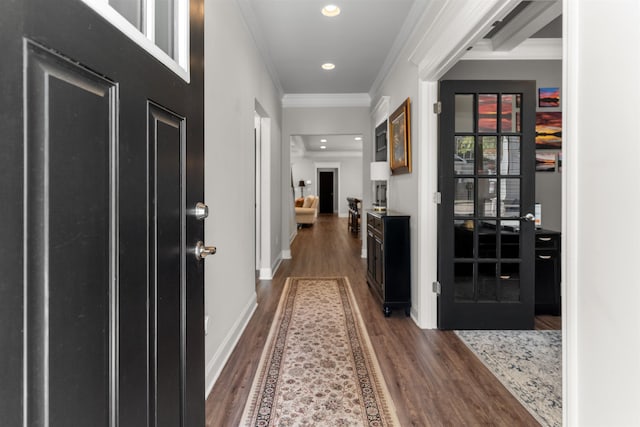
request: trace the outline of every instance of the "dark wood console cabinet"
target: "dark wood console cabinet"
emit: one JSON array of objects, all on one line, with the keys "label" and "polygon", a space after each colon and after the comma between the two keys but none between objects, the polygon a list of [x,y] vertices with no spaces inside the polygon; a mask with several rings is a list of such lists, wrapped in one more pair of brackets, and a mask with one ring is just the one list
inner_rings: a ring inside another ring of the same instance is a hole
[{"label": "dark wood console cabinet", "polygon": [[394,308],[404,308],[405,315],[409,317],[411,304],[410,239],[409,216],[392,212],[367,212],[367,281],[369,286],[380,299],[382,303],[384,315],[388,318]]},{"label": "dark wood console cabinet", "polygon": [[561,233],[542,229],[536,231],[535,246],[535,314],[549,314],[559,316],[561,313],[561,294],[560,290],[561,280],[561,262],[560,253]]}]

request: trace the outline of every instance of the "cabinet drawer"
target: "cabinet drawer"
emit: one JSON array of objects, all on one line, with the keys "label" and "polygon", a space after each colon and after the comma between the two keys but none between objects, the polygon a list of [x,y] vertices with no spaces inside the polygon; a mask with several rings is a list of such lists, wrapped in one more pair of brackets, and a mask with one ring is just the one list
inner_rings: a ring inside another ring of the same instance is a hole
[{"label": "cabinet drawer", "polygon": [[558,249],[558,236],[553,235],[537,234],[535,238],[535,247],[544,249],[548,248],[549,249]]},{"label": "cabinet drawer", "polygon": [[382,221],[379,217],[372,215],[369,214],[368,217],[367,223],[369,228],[371,228],[380,232],[382,231]]}]

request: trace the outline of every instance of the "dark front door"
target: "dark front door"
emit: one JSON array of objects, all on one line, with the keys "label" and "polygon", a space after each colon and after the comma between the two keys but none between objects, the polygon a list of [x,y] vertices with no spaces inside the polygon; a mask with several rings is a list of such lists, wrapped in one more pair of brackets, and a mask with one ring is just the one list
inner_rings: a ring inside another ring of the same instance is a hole
[{"label": "dark front door", "polygon": [[334,210],[334,205],[333,201],[334,197],[334,171],[319,171],[319,213],[333,214]]},{"label": "dark front door", "polygon": [[[4,57],[0,64],[0,117],[3,153],[0,157],[0,281],[0,412],[3,426],[204,426],[203,265],[192,253],[195,242],[203,237],[203,222],[192,215],[194,204],[203,198],[203,26],[200,0],[191,0],[190,47],[192,58],[189,84],[82,2],[77,0],[3,2],[0,18],[0,44]],[[156,45],[170,53],[177,49],[169,25],[163,34],[161,26],[178,9],[162,7],[175,2],[158,2],[156,9]],[[112,1],[135,25],[145,1]]]},{"label": "dark front door", "polygon": [[534,230],[533,216],[534,208],[535,150],[534,137],[535,115],[535,81],[442,81],[440,88],[442,111],[440,118],[439,168],[439,184],[442,197],[439,214],[439,277],[441,293],[438,299],[438,326],[443,329],[532,329],[534,322]]}]

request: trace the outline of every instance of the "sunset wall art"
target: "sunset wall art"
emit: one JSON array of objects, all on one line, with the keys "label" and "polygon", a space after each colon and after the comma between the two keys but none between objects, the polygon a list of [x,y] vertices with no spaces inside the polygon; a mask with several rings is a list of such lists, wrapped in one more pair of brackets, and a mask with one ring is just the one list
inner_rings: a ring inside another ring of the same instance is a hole
[{"label": "sunset wall art", "polygon": [[538,107],[560,107],[559,92],[559,88],[538,88]]},{"label": "sunset wall art", "polygon": [[558,149],[562,148],[562,112],[536,112],[536,134],[535,141],[537,149]]}]

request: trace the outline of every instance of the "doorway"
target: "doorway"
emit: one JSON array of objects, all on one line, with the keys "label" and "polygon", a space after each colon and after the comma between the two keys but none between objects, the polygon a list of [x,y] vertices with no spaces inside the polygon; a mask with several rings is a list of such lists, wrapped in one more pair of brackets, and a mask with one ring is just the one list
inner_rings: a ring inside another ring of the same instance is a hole
[{"label": "doorway", "polygon": [[442,329],[532,329],[534,325],[534,251],[535,152],[534,137],[536,87],[534,81],[452,81],[441,81],[440,92],[441,103],[439,157],[439,184],[442,197],[439,214],[439,280],[442,289],[438,299],[438,327]]},{"label": "doorway", "polygon": [[335,183],[334,180],[335,174],[333,170],[329,171],[323,170],[318,171],[319,191],[319,195],[320,199],[319,204],[319,213],[324,214],[334,214],[334,196],[335,192],[334,187]]}]

